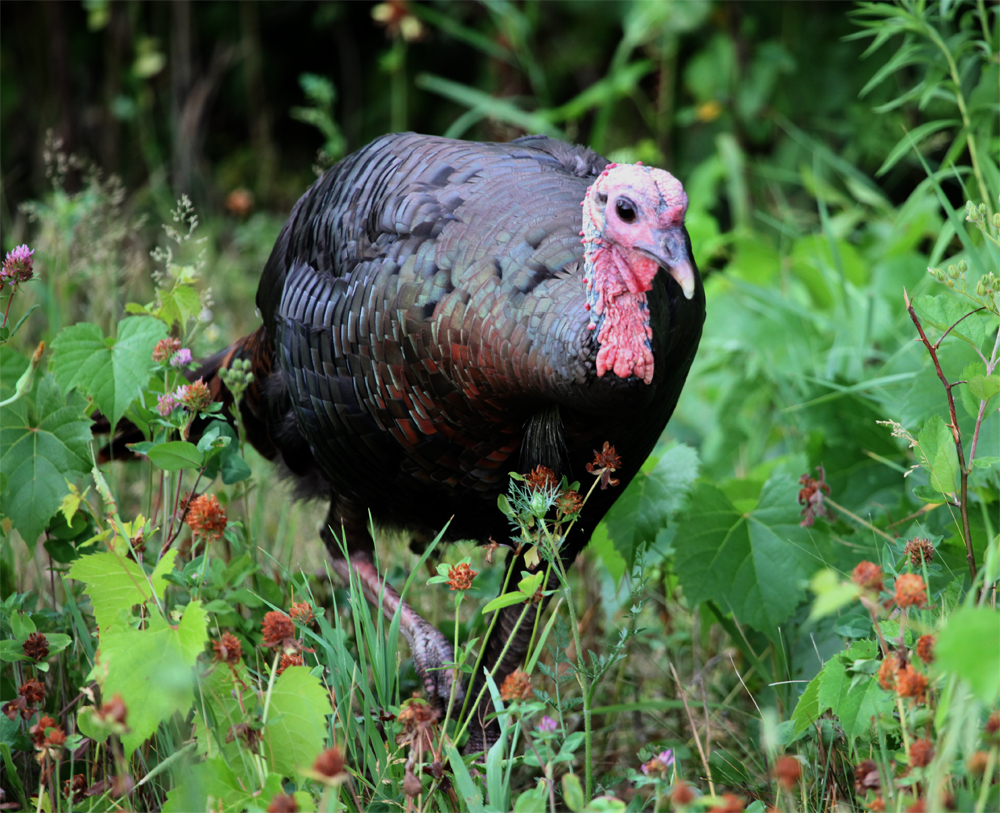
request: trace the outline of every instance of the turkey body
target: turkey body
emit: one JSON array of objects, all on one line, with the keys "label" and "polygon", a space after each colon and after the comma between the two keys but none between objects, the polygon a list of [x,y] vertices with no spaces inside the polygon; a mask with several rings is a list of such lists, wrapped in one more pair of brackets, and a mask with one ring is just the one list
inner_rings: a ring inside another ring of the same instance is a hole
[{"label": "turkey body", "polygon": [[[305,442],[277,443],[286,464],[312,491],[328,491],[337,517],[348,526],[355,515],[433,535],[448,523],[448,538],[507,541],[510,525],[495,505],[512,472],[527,472],[540,463],[577,480],[606,440],[623,460],[619,476],[624,486],[644,462],[671,415],[698,345],[705,310],[700,281],[690,301],[667,273],[658,274],[649,293],[650,346],[657,365],[651,382],[596,373],[597,338],[587,306],[580,202],[607,162],[588,150],[537,136],[506,144],[484,144],[402,133],[379,138],[327,172],[299,201],[275,245],[259,285],[257,303],[287,395],[286,427],[293,425]],[[566,557],[576,555],[619,492],[595,492],[567,545]]]}]

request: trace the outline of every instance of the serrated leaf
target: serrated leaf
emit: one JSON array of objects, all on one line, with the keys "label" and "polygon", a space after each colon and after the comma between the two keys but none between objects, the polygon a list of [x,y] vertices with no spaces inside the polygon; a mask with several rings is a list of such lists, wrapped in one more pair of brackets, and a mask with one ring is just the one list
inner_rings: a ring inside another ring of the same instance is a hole
[{"label": "serrated leaf", "polygon": [[971,344],[977,349],[981,347],[986,335],[983,321],[975,314],[964,319],[971,309],[967,304],[951,295],[943,294],[938,296],[922,295],[914,298],[912,303],[917,314],[925,326],[929,323],[942,332],[955,325],[962,319],[961,323],[952,329],[950,335],[956,336]]},{"label": "serrated leaf", "polygon": [[126,410],[148,384],[156,366],[152,359],[152,351],[157,342],[168,334],[166,326],[161,320],[145,317],[127,317],[118,324],[118,336],[114,339],[105,339],[97,325],[85,323],[70,326],[59,333],[53,342],[52,370],[64,391],[76,388],[91,397],[97,407],[115,426]]},{"label": "serrated leaf", "polygon": [[207,640],[207,617],[199,601],[195,600],[188,604],[178,625],[174,628],[154,609],[148,613],[146,629],[138,630],[127,627],[102,633],[94,674],[101,683],[104,696],[109,698],[119,693],[126,706],[129,732],[121,737],[127,759],[154,732],[160,723],[175,713],[188,714],[194,698],[194,675],[192,669]]},{"label": "serrated leaf", "polygon": [[86,475],[91,469],[91,422],[84,412],[84,401],[78,395],[64,399],[54,378],[46,374],[38,383],[34,405],[29,398],[23,398],[0,410],[0,455],[8,485],[0,493],[0,512],[9,517],[31,551],[50,518],[58,511],[63,497],[67,492],[67,480]]},{"label": "serrated leaf", "polygon": [[799,525],[800,508],[797,502],[798,486],[789,476],[772,477],[764,486],[756,507],[743,514],[719,489],[704,483],[698,484],[691,495],[690,508],[678,525],[677,536],[676,569],[687,599],[693,603],[711,600],[732,611],[739,620],[772,636],[806,596],[806,580],[818,562],[816,549],[809,532]]},{"label": "serrated leaf", "polygon": [[820,713],[818,696],[823,670],[810,681],[805,690],[799,699],[791,718],[794,724],[795,734],[800,734],[819,718]]},{"label": "serrated leaf", "polygon": [[155,315],[167,325],[179,324],[182,332],[186,332],[186,327],[188,320],[198,315],[201,310],[201,303],[199,294],[192,286],[184,284],[177,284],[174,289],[168,291],[161,289],[159,293],[160,307],[154,311]]},{"label": "serrated leaf", "polygon": [[630,566],[640,545],[653,542],[659,530],[666,526],[672,515],[682,507],[698,474],[699,460],[696,450],[682,443],[669,448],[656,460],[645,464],[607,514],[603,523],[615,548]]},{"label": "serrated leaf", "polygon": [[938,633],[934,651],[937,668],[944,672],[956,675],[967,683],[979,700],[988,706],[992,705],[1000,692],[1000,611],[985,607],[960,607],[950,615],[945,626]]},{"label": "serrated leaf", "polygon": [[276,772],[291,776],[311,766],[318,753],[322,750],[327,729],[326,717],[333,712],[329,694],[306,666],[288,667],[275,681],[268,714],[268,723],[263,730],[262,749]]},{"label": "serrated leaf", "polygon": [[851,740],[861,737],[882,712],[889,713],[893,705],[893,698],[879,686],[876,678],[870,675],[861,677],[848,671],[848,665],[858,660],[869,660],[877,656],[877,645],[872,641],[865,640],[853,642],[848,651],[828,660],[822,672],[817,699],[819,714],[828,709],[838,716],[845,734]]},{"label": "serrated leaf", "polygon": [[146,603],[153,595],[162,596],[165,583],[165,574],[172,570],[177,550],[170,550],[160,561],[148,579],[138,563],[110,551],[83,556],[72,565],[68,573],[70,577],[84,582],[100,631],[121,625],[119,619],[122,613],[127,613],[133,605]]},{"label": "serrated leaf", "polygon": [[918,436],[918,454],[928,474],[931,487],[942,494],[949,495],[955,493],[955,481],[959,471],[957,454],[952,433],[939,415],[934,415],[925,424]]},{"label": "serrated leaf", "polygon": [[988,401],[992,398],[1000,394],[1000,375],[995,374],[990,376],[982,375],[976,376],[968,380],[968,385],[969,390],[973,396],[981,401],[984,400]]}]

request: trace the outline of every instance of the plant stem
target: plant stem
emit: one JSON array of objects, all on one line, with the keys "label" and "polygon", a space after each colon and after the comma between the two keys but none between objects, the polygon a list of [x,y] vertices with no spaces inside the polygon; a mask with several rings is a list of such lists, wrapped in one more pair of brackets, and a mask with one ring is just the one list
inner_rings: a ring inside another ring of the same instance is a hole
[{"label": "plant stem", "polygon": [[950,412],[952,434],[957,453],[960,471],[960,509],[962,520],[962,530],[971,578],[974,583],[977,575],[975,556],[972,544],[968,513],[968,469],[965,459],[952,389],[953,385],[949,383],[943,372],[937,353],[937,345],[932,345],[926,335],[907,293],[904,288],[904,300],[907,311],[917,330],[921,340],[925,346],[933,362],[938,376],[945,388]]}]

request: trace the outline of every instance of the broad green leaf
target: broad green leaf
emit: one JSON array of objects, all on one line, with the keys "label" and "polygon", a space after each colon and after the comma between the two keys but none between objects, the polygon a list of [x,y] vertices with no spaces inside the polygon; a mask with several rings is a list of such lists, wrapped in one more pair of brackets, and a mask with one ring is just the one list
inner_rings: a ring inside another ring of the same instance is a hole
[{"label": "broad green leaf", "polygon": [[186,441],[170,441],[155,445],[144,452],[153,464],[167,471],[175,471],[183,469],[196,469],[201,467],[204,457],[194,444]]},{"label": "broad green leaf", "polygon": [[[923,295],[913,298],[913,306],[926,331],[928,323],[942,332],[954,325],[972,309],[967,303],[952,295],[943,294],[938,296]],[[962,320],[949,334],[960,338],[977,348],[981,347],[986,335],[984,323],[976,314]]]},{"label": "broad green leaf", "polygon": [[859,660],[871,660],[877,657],[877,646],[872,640],[855,641],[846,653],[842,653],[827,661],[822,673],[817,700],[819,714],[828,709],[838,716],[845,734],[849,740],[854,740],[866,732],[880,713],[892,711],[893,698],[879,686],[876,678],[869,674],[850,674],[849,666]]},{"label": "broad green leaf", "polygon": [[72,565],[68,573],[69,577],[85,582],[98,625],[101,631],[120,625],[120,616],[130,610],[133,605],[146,603],[153,595],[162,596],[165,583],[164,575],[173,568],[176,550],[170,550],[160,561],[148,579],[139,564],[117,553],[109,551],[83,556]]},{"label": "broad green leaf", "polygon": [[92,397],[97,408],[115,425],[126,410],[148,384],[155,367],[152,357],[152,351],[158,341],[167,336],[167,327],[161,320],[145,317],[129,317],[119,322],[117,338],[106,340],[97,324],[85,323],[70,326],[59,333],[53,342],[53,371],[61,387],[66,390],[76,388]]},{"label": "broad green leaf", "polygon": [[583,810],[585,803],[585,799],[582,785],[578,776],[572,773],[568,773],[563,776],[562,781],[563,798],[569,810],[578,813]]},{"label": "broad green leaf", "polygon": [[158,292],[160,307],[154,310],[154,314],[167,325],[179,324],[181,331],[185,333],[188,320],[198,315],[202,308],[199,294],[192,286],[185,284],[179,284],[169,291],[162,289]]},{"label": "broad green leaf", "polygon": [[952,433],[939,415],[934,415],[925,424],[918,436],[918,454],[929,476],[931,487],[942,494],[948,495],[955,493],[955,483],[959,470],[957,454]]},{"label": "broad green leaf", "polygon": [[976,399],[989,401],[992,398],[1000,394],[1000,375],[995,374],[990,376],[980,375],[970,379],[967,385],[971,393]]},{"label": "broad green leaf", "polygon": [[207,616],[198,600],[188,604],[178,625],[173,628],[154,608],[147,614],[146,629],[121,628],[102,633],[94,675],[101,682],[104,696],[109,698],[117,694],[121,696],[128,710],[126,723],[131,730],[121,738],[127,757],[153,733],[160,723],[175,713],[186,715],[193,701],[194,676],[192,667],[207,641]]},{"label": "broad green leaf", "polygon": [[38,383],[34,403],[28,398],[22,398],[0,411],[0,449],[7,486],[0,492],[0,512],[9,517],[31,551],[50,518],[59,510],[62,499],[68,492],[67,481],[87,474],[91,468],[91,420],[85,416],[83,399],[78,396],[64,398],[54,378],[46,374]]},{"label": "broad green leaf", "polygon": [[490,601],[482,610],[484,614],[492,612],[502,608],[525,602],[525,597],[521,592],[505,593]]},{"label": "broad green leaf", "polygon": [[603,523],[615,548],[630,566],[633,561],[636,551],[641,545],[653,542],[659,530],[666,526],[672,515],[682,507],[698,474],[699,460],[696,450],[683,444],[677,444],[666,450],[659,458],[647,461],[606,516]]},{"label": "broad green leaf", "polygon": [[740,621],[772,636],[806,596],[806,580],[820,562],[809,532],[799,525],[800,507],[797,502],[798,486],[789,476],[775,476],[765,484],[756,507],[743,514],[719,489],[705,483],[698,484],[692,493],[689,510],[678,524],[675,562],[677,572],[687,598],[692,604],[711,600],[732,611]]},{"label": "broad green leaf", "polygon": [[936,667],[944,672],[956,675],[967,683],[979,700],[988,706],[993,704],[1000,693],[1000,612],[986,607],[961,607],[952,613],[943,629],[938,633],[935,648]]},{"label": "broad green leaf", "polygon": [[794,724],[794,734],[799,734],[806,730],[820,716],[819,697],[819,692],[823,674],[822,671],[812,679],[799,699],[791,718]]},{"label": "broad green leaf", "polygon": [[322,750],[327,729],[326,717],[333,712],[329,693],[322,686],[317,678],[311,675],[307,667],[288,667],[277,679],[271,695],[267,724],[263,732],[261,748],[275,771],[291,777],[302,769],[310,767],[318,753]]}]

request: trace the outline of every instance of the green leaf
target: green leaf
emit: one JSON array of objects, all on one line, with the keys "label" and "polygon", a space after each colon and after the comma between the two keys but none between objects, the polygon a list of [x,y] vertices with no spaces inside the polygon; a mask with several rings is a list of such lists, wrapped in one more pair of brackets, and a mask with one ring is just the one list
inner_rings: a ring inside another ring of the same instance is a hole
[{"label": "green leaf", "polygon": [[9,618],[12,633],[17,642],[23,644],[31,634],[37,631],[36,625],[30,615],[20,610],[11,613]]},{"label": "green leaf", "polygon": [[794,731],[797,736],[804,731],[818,719],[820,714],[819,699],[819,691],[823,673],[822,671],[812,679],[799,699],[791,718],[794,724]]},{"label": "green leaf", "polygon": [[490,601],[482,610],[484,614],[492,612],[505,607],[525,602],[525,597],[521,592],[505,593]]},{"label": "green leaf", "polygon": [[809,618],[813,620],[832,614],[856,600],[860,594],[860,588],[852,582],[841,580],[836,572],[828,567],[815,573],[810,582],[810,588],[816,596]]},{"label": "green leaf", "polygon": [[934,415],[925,424],[918,436],[918,455],[929,476],[931,487],[942,494],[947,495],[954,494],[956,477],[959,471],[957,453],[952,433],[939,415]]},{"label": "green leaf", "polygon": [[268,713],[268,722],[263,732],[262,748],[275,772],[290,776],[310,767],[323,746],[327,730],[326,717],[333,712],[329,694],[306,666],[288,667],[275,681]]},{"label": "green leaf", "polygon": [[897,143],[876,173],[876,177],[881,176],[887,172],[912,149],[915,149],[918,143],[934,133],[946,128],[959,126],[962,122],[952,119],[936,119],[931,121],[923,123],[907,133],[907,137]]},{"label": "green leaf", "polygon": [[7,484],[0,494],[0,512],[9,517],[31,551],[49,520],[59,509],[63,496],[68,493],[67,479],[73,480],[88,473],[91,468],[91,420],[85,416],[83,399],[76,395],[65,400],[53,376],[45,375],[38,383],[34,405],[29,398],[23,398],[0,410],[0,455]]},{"label": "green leaf", "polygon": [[874,660],[877,656],[877,645],[872,640],[855,641],[846,653],[842,653],[828,661],[823,670],[817,699],[819,712],[830,709],[838,716],[845,734],[851,741],[865,734],[881,713],[889,713],[893,705],[892,697],[880,687],[875,676],[850,672],[850,666],[860,660]]},{"label": "green leaf", "polygon": [[194,675],[192,669],[207,640],[207,617],[199,601],[195,600],[188,604],[177,627],[171,627],[155,608],[148,613],[146,629],[138,630],[127,627],[102,633],[98,657],[93,674],[102,684],[104,697],[121,696],[127,708],[127,725],[131,730],[121,738],[127,758],[154,732],[160,723],[175,713],[186,715],[193,702]]},{"label": "green leaf", "polygon": [[562,779],[562,784],[563,798],[568,809],[574,813],[578,813],[583,810],[585,803],[585,799],[582,785],[578,776],[571,773],[566,773]]},{"label": "green leaf", "polygon": [[[927,322],[943,332],[954,325],[972,309],[953,295],[943,294],[938,296],[923,295],[913,298],[913,307],[926,328]],[[962,320],[949,334],[960,338],[979,349],[984,341],[986,334],[983,321],[975,314]]]},{"label": "green leaf", "polygon": [[172,569],[177,550],[170,550],[160,561],[148,579],[139,564],[113,551],[109,551],[83,556],[72,565],[68,573],[69,577],[85,582],[99,629],[104,630],[121,625],[120,616],[127,613],[134,605],[146,603],[153,595],[162,596],[165,583],[164,575]]},{"label": "green leaf", "polygon": [[989,706],[993,704],[1000,693],[1000,612],[986,607],[961,607],[952,613],[943,629],[938,634],[934,649],[937,668],[946,673],[954,674],[966,682],[980,701]]},{"label": "green leaf", "polygon": [[657,534],[683,505],[698,475],[699,459],[696,450],[684,444],[677,444],[666,450],[658,459],[652,458],[646,462],[606,516],[603,523],[615,548],[630,566],[634,560],[635,552],[641,545],[653,542]]},{"label": "green leaf", "polygon": [[975,398],[988,401],[992,398],[1000,394],[1000,375],[995,374],[990,376],[982,375],[976,376],[968,380],[968,389]]},{"label": "green leaf", "polygon": [[117,339],[105,340],[98,325],[83,323],[71,326],[58,333],[53,343],[52,369],[61,387],[68,391],[75,388],[92,397],[96,406],[115,426],[122,415],[148,384],[156,366],[152,359],[152,351],[158,341],[167,335],[167,327],[161,320],[144,317],[129,317],[119,322]]},{"label": "green leaf", "polygon": [[678,543],[675,564],[680,581],[690,602],[714,601],[733,612],[738,619],[773,637],[777,635],[777,629],[793,612],[806,595],[806,580],[818,564],[817,553],[809,532],[799,525],[800,508],[797,502],[798,486],[789,476],[779,475],[766,482],[756,507],[743,514],[719,489],[705,483],[698,484],[692,494],[689,511],[679,524],[677,534]]},{"label": "green leaf", "polygon": [[197,469],[201,467],[203,462],[203,455],[194,444],[186,441],[171,441],[155,445],[143,452],[154,465],[167,471],[177,471],[183,469]]},{"label": "green leaf", "polygon": [[153,312],[164,323],[172,327],[175,322],[185,333],[188,320],[198,315],[202,308],[199,294],[192,286],[185,284],[179,284],[169,291],[160,289],[159,294],[160,307]]}]

